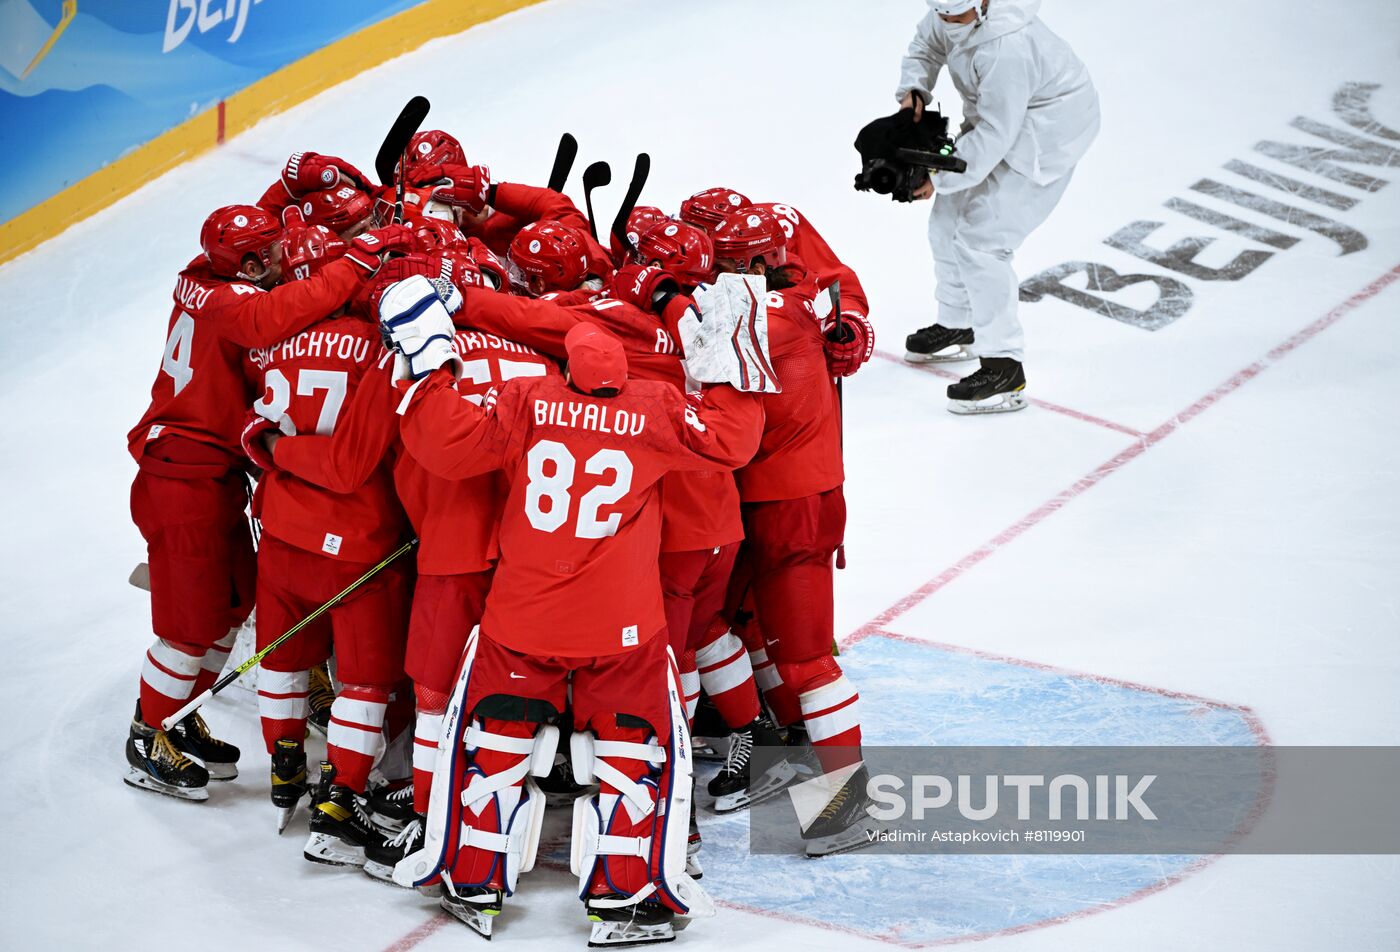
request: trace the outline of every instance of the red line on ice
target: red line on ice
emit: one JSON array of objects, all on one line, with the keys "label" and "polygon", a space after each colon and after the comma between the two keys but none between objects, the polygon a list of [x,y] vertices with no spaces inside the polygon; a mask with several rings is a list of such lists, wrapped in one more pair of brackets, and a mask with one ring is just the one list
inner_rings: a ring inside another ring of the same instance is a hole
[{"label": "red line on ice", "polygon": [[[1301,330],[1146,435],[1057,405],[1039,403],[1045,408],[1133,435],[1138,440],[972,552],[844,638],[841,647],[847,647],[872,636],[882,636],[970,654],[1002,662],[1049,671],[1240,711],[1262,747],[1271,744],[1268,732],[1256,714],[1248,707],[1108,677],[886,632],[885,625],[904,614],[1040,522],[1169,435],[1392,284],[1400,279],[1400,264],[1396,266]],[[1181,870],[1113,902],[993,932],[951,937],[926,943],[913,943],[900,939],[895,932],[869,933],[827,922],[716,898],[717,905],[782,921],[859,936],[906,948],[943,947],[1022,933],[1076,920],[1133,903],[1165,890],[1217,861],[1219,854],[1200,857]],[[386,948],[385,952],[408,952],[440,930],[449,918],[439,913]],[[1263,812],[1273,792],[1269,776],[1254,807],[1242,823],[1235,836],[1243,837]],[[906,364],[901,358],[876,350],[879,357],[943,376],[948,372]]]},{"label": "red line on ice", "polygon": [[[1078,420],[1138,438],[1142,438],[1144,434],[1133,428],[1081,411],[1035,397],[1028,397],[1027,402],[1034,406]],[[949,380],[960,380],[962,375],[946,370],[931,364],[917,364],[911,363],[896,355],[877,349],[874,354],[884,360],[921,372]]]}]

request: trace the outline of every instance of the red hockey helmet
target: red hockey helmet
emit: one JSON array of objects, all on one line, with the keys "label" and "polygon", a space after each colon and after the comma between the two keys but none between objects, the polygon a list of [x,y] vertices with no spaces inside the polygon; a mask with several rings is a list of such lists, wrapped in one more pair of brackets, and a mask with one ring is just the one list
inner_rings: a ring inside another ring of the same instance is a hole
[{"label": "red hockey helmet", "polygon": [[468,165],[467,158],[459,140],[442,130],[424,130],[414,134],[409,142],[405,164],[401,172],[408,182],[415,184],[431,180],[424,177],[431,170],[446,164]]},{"label": "red hockey helmet", "polygon": [[630,247],[624,248],[616,234],[610,234],[609,242],[614,261],[620,265],[635,260],[635,251],[640,236],[650,227],[657,222],[667,220],[668,216],[659,208],[651,206],[636,206],[628,216],[625,231]]},{"label": "red hockey helmet", "polygon": [[711,234],[717,261],[732,262],[740,272],[747,271],[755,259],[761,259],[770,268],[781,267],[786,261],[787,236],[776,217],[766,210],[753,207],[729,214]]},{"label": "red hockey helmet", "polygon": [[683,221],[663,221],[651,225],[642,235],[637,243],[639,259],[647,263],[655,263],[684,285],[694,286],[713,280],[715,271],[715,251],[711,238],[702,228]]},{"label": "red hockey helmet", "polygon": [[218,208],[204,222],[200,234],[200,244],[215,274],[231,278],[241,275],[244,258],[249,255],[257,256],[266,268],[271,265],[272,245],[282,237],[282,226],[275,216],[258,206],[246,205],[233,205]]},{"label": "red hockey helmet", "polygon": [[722,187],[715,187],[698,192],[682,202],[679,216],[682,220],[711,232],[728,216],[734,212],[746,208],[752,204],[746,196],[731,189]]},{"label": "red hockey helmet", "polygon": [[327,264],[343,256],[348,250],[348,243],[343,240],[332,230],[322,225],[289,228],[285,233],[283,251],[283,272],[295,280],[308,279]]},{"label": "red hockey helmet", "polygon": [[405,223],[414,229],[419,245],[419,250],[425,253],[438,253],[451,248],[464,247],[467,239],[455,224],[449,221],[437,218],[415,215]]},{"label": "red hockey helmet", "polygon": [[511,263],[528,278],[532,293],[536,294],[575,289],[583,282],[589,272],[589,259],[586,241],[575,229],[554,221],[543,221],[529,224],[519,231],[511,243],[509,256]]},{"label": "red hockey helmet", "polygon": [[340,186],[312,193],[303,199],[300,208],[307,223],[311,225],[322,225],[342,236],[349,234],[367,223],[374,210],[374,202],[370,195],[350,186]]},{"label": "red hockey helmet", "polygon": [[441,264],[440,276],[452,282],[459,290],[464,292],[470,288],[482,288],[493,291],[496,287],[495,281],[484,274],[482,270],[464,246],[444,250],[438,253],[437,257]]}]

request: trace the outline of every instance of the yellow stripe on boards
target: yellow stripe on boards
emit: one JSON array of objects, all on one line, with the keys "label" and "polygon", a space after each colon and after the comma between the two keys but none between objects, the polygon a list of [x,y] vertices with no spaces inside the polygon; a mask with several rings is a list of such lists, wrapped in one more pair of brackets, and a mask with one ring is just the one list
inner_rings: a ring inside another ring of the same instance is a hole
[{"label": "yellow stripe on boards", "polygon": [[[224,104],[224,139],[231,138],[265,118],[280,113],[383,62],[413,50],[429,40],[459,33],[505,14],[535,4],[542,0],[430,0],[348,36],[288,65],[228,97]],[[0,264],[30,250],[179,165],[215,147],[220,139],[217,105],[175,127],[10,220],[0,224]],[[393,117],[386,116],[385,129]]]}]

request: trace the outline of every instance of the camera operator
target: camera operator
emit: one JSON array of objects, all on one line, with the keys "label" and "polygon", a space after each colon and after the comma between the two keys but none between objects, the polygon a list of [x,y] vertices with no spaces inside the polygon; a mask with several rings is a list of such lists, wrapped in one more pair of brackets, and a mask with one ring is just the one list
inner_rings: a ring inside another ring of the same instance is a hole
[{"label": "camera operator", "polygon": [[1071,48],[1036,17],[1041,0],[929,0],[930,12],[921,20],[903,62],[897,98],[921,120],[940,69],[946,66],[964,103],[965,119],[955,147],[967,166],[965,172],[937,171],[914,191],[914,199],[934,197],[929,234],[937,280],[938,322],[907,337],[907,360],[918,362],[980,358],[980,369],[948,387],[949,409],[957,413],[1001,412],[1024,408],[1023,334],[1017,316],[1018,283],[1010,261],[1015,250],[1047,217],[1064,193],[1076,165],[1099,130],[1099,99],[1086,69]]}]

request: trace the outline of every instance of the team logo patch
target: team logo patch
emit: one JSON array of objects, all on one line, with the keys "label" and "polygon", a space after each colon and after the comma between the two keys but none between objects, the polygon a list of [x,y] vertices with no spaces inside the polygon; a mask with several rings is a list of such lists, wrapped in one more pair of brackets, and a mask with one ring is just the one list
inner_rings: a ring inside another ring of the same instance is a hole
[{"label": "team logo patch", "polygon": [[248,225],[248,218],[244,215],[240,214],[234,217],[233,221],[234,227],[244,227]]},{"label": "team logo patch", "polygon": [[313,202],[307,201],[303,206],[303,213],[308,216],[312,215],[314,210]]},{"label": "team logo patch", "polygon": [[529,246],[530,253],[538,253],[541,248],[541,243],[537,240],[532,240]]},{"label": "team logo patch", "polygon": [[431,144],[425,141],[418,144],[417,151],[422,155],[428,155],[432,150]]},{"label": "team logo patch", "polygon": [[731,205],[736,206],[741,205],[741,197],[735,193],[729,193],[728,200]]},{"label": "team logo patch", "polygon": [[677,226],[673,225],[669,225],[664,231],[665,236],[673,236],[677,234],[678,230]]},{"label": "team logo patch", "polygon": [[761,223],[761,219],[756,215],[750,215],[747,219],[747,224],[751,227],[758,227]]},{"label": "team logo patch", "polygon": [[321,176],[322,182],[328,186],[332,185],[336,182],[338,173],[334,168],[327,168],[322,171]]}]

